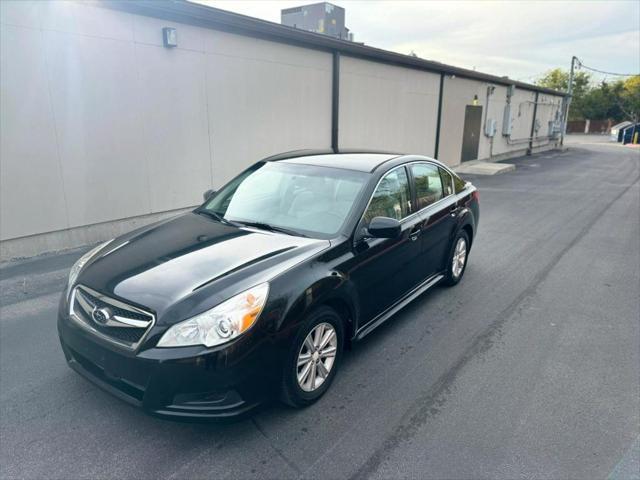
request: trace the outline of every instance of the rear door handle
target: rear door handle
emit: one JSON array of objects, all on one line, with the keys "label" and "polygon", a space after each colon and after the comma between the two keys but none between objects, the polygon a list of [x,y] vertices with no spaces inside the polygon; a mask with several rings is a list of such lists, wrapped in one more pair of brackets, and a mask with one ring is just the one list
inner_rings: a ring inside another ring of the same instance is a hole
[{"label": "rear door handle", "polygon": [[455,217],[457,214],[459,210],[459,207],[455,204],[450,207],[450,215],[453,217]]}]

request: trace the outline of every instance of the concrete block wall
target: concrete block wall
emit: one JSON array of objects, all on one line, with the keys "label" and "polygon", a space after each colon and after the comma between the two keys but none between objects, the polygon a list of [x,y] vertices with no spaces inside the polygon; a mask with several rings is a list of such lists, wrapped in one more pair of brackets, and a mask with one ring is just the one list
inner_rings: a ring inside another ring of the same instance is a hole
[{"label": "concrete block wall", "polygon": [[340,66],[340,96],[339,125],[340,131],[339,142],[341,148],[364,148],[420,154],[430,156],[434,155],[438,108],[440,74],[432,73],[393,66],[342,56]]},{"label": "concrete block wall", "polygon": [[[199,204],[204,190],[219,187],[244,168],[264,156],[297,148],[330,148],[332,54],[111,10],[85,2],[1,2],[1,68],[0,234],[2,259],[39,253],[48,246],[76,247],[87,239],[73,229],[139,217],[154,220],[157,214]],[[163,48],[161,30],[165,25],[178,28],[178,48]],[[93,229],[108,236],[110,228]],[[33,237],[46,234],[47,241]]]},{"label": "concrete block wall", "polygon": [[[504,112],[507,101],[507,86],[446,75],[444,81],[439,160],[450,166],[457,166],[461,161],[462,140],[466,106],[474,102],[483,107],[482,125],[478,153],[478,160],[486,160],[497,157],[501,158],[524,153],[529,146],[536,94],[529,90],[516,89],[511,99],[511,114],[512,131],[509,137],[502,135]],[[540,94],[536,114],[541,126],[538,136],[545,137],[532,143],[534,147],[549,144],[548,133],[548,121],[555,119],[555,112],[560,111],[562,101],[561,97],[554,97]],[[484,124],[490,119],[496,120],[496,132],[493,138],[487,137],[484,132]],[[495,87],[492,93],[487,97],[487,90],[490,85]]]}]

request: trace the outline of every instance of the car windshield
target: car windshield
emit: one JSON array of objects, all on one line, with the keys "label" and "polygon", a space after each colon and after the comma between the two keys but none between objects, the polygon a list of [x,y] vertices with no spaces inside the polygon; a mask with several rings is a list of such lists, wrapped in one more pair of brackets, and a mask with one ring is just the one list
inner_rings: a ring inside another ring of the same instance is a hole
[{"label": "car windshield", "polygon": [[261,162],[241,174],[226,185],[198,210],[222,221],[249,225],[259,228],[312,237],[328,238],[340,231],[363,187],[367,182],[369,177],[367,173],[335,168],[280,162]]}]

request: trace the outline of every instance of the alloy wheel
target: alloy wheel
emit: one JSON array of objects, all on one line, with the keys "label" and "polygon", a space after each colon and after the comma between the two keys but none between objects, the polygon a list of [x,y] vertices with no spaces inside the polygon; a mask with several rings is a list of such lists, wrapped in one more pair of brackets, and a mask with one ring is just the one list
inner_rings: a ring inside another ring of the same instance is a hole
[{"label": "alloy wheel", "polygon": [[326,321],[315,326],[307,336],[304,341],[298,354],[297,363],[297,378],[298,384],[303,391],[312,392],[319,388],[327,379],[333,367],[337,353],[338,341],[335,328]]},{"label": "alloy wheel", "polygon": [[462,273],[466,261],[467,251],[467,244],[465,238],[461,237],[457,240],[453,255],[452,264],[452,270],[453,276],[457,279]]}]

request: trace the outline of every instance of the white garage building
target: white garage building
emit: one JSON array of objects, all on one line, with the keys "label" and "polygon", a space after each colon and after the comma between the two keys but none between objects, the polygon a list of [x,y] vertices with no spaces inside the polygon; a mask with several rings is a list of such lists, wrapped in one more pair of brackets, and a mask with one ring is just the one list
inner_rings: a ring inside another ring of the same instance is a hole
[{"label": "white garage building", "polygon": [[[359,148],[425,154],[454,166],[465,160],[506,158],[557,146],[563,94],[519,82],[415,58],[182,1],[162,2],[139,0],[86,2],[1,1],[0,250],[2,260],[93,243],[200,203],[203,190],[220,186],[243,168],[265,156],[289,150]],[[177,47],[164,46],[164,27],[175,28]]]}]

